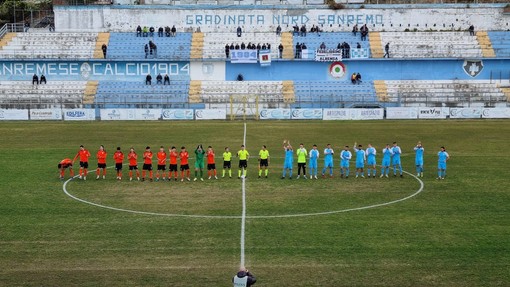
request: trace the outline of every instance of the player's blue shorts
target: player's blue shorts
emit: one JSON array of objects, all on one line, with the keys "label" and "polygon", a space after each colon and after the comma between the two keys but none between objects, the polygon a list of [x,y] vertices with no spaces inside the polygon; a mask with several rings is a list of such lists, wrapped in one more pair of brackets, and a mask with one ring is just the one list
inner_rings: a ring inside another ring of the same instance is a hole
[{"label": "player's blue shorts", "polygon": [[358,162],[357,160],[356,164],[356,168],[359,169],[365,168],[364,167],[364,162]]},{"label": "player's blue shorts", "polygon": [[423,166],[423,160],[416,160],[415,163],[416,166]]},{"label": "player's blue shorts", "polygon": [[445,170],[446,170],[447,165],[446,164],[445,162],[439,162],[438,165],[438,169]]},{"label": "player's blue shorts", "polygon": [[284,167],[282,168],[287,169],[292,169],[293,167],[293,162],[288,160],[287,159],[284,163]]},{"label": "player's blue shorts", "polygon": [[367,161],[367,165],[372,166],[376,165],[376,161],[375,158],[373,159],[368,159]]},{"label": "player's blue shorts", "polygon": [[389,159],[383,159],[382,162],[382,164],[380,165],[385,166],[390,166],[391,162],[391,159],[387,158]]},{"label": "player's blue shorts", "polygon": [[317,169],[317,160],[310,160],[309,163],[309,168],[312,169]]},{"label": "player's blue shorts", "polygon": [[395,165],[401,165],[401,161],[400,158],[393,158],[392,160],[392,164]]},{"label": "player's blue shorts", "polygon": [[340,167],[345,168],[349,168],[349,161],[347,160],[341,160],[341,162]]},{"label": "player's blue shorts", "polygon": [[324,166],[327,168],[331,167],[332,169],[333,165],[333,161],[325,161]]}]

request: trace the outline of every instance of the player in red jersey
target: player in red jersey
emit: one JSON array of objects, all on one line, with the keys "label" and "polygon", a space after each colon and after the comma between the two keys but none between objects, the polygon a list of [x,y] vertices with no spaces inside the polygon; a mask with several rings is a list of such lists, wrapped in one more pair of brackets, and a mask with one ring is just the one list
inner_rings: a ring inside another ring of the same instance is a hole
[{"label": "player in red jersey", "polygon": [[163,146],[161,146],[159,151],[157,154],[158,165],[157,168],[156,181],[159,181],[160,176],[160,172],[161,170],[163,182],[164,181],[166,180],[166,163],[167,155]]},{"label": "player in red jersey", "polygon": [[169,151],[169,156],[170,160],[169,169],[168,179],[171,180],[172,176],[172,171],[174,174],[174,179],[176,182],[178,177],[177,164],[177,160],[179,156],[178,152],[176,151],[176,147],[174,146],[173,145]]},{"label": "player in red jersey", "polygon": [[98,166],[96,170],[96,180],[100,179],[101,169],[103,173],[103,179],[105,179],[106,173],[106,161],[107,153],[103,145],[101,145],[96,155],[97,159]]},{"label": "player in red jersey", "polygon": [[66,158],[59,162],[58,167],[58,168],[60,172],[60,179],[62,180],[64,179],[65,169],[69,168],[69,170],[71,178],[74,177],[74,172],[72,167],[73,165],[72,159]]},{"label": "player in red jersey", "polygon": [[213,175],[215,179],[219,179],[217,177],[217,172],[215,164],[215,154],[213,148],[212,150],[212,146],[208,146],[208,149],[206,153],[207,159],[207,165],[208,175],[208,179],[211,179]]},{"label": "player in red jersey", "polygon": [[180,160],[181,180],[182,181],[184,181],[184,171],[186,171],[186,178],[189,182],[190,180],[190,176],[189,161],[188,163],[189,158],[189,154],[184,146],[182,146],[181,149],[181,151],[179,155]]},{"label": "player in red jersey", "polygon": [[142,181],[146,181],[145,180],[146,171],[149,171],[149,178],[151,182],[153,179],[152,162],[153,154],[149,146],[147,146],[145,152],[143,153],[144,165],[143,163],[142,174]]},{"label": "player in red jersey", "polygon": [[113,158],[115,162],[115,169],[117,173],[117,180],[121,180],[122,178],[122,169],[124,157],[124,155],[122,152],[120,147],[117,147],[117,149],[115,153],[114,154]]},{"label": "player in red jersey", "polygon": [[74,165],[74,163],[79,156],[80,160],[79,179],[87,180],[86,179],[86,178],[88,171],[88,159],[91,155],[89,151],[85,149],[83,145],[80,145],[80,149],[74,158],[72,162]]},{"label": "player in red jersey", "polygon": [[140,175],[137,164],[137,155],[133,148],[131,146],[130,151],[128,154],[129,166],[129,173],[130,181],[132,181],[132,178],[133,170],[136,170],[136,174],[138,182],[140,179]]}]

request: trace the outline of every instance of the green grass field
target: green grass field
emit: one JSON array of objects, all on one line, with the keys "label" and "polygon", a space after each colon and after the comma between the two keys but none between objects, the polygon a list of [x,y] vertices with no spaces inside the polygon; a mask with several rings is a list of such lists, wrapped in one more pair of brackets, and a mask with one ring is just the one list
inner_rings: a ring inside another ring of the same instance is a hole
[{"label": "green grass field", "polygon": [[[246,144],[252,156],[246,183],[247,215],[246,228],[246,265],[258,278],[257,286],[510,286],[510,188],[508,166],[510,155],[507,148],[510,131],[509,121],[448,121],[290,122],[248,122]],[[147,144],[157,151],[158,146],[185,145],[190,151],[199,143],[213,146],[219,156],[226,145],[237,151],[243,140],[243,122],[198,122],[0,122],[0,163],[0,286],[231,286],[230,280],[239,267],[241,222],[239,218],[193,218],[136,214],[105,209],[78,202],[64,193],[56,166],[63,157],[73,157],[82,143],[95,155],[99,144],[106,145],[110,167],[114,148],[120,145],[125,152],[133,145],[140,155]],[[73,180],[67,186],[68,192],[76,197],[106,206],[160,214],[223,216],[241,216],[241,181],[237,179],[237,160],[233,160],[235,179],[207,180],[203,182],[118,182],[111,167],[106,180],[95,181],[93,172],[85,181]],[[357,143],[376,145],[379,164],[383,145],[397,140],[402,148],[404,169],[414,174],[414,156],[412,148],[419,139],[425,146],[425,165],[424,190],[408,200],[377,208],[315,216],[268,218],[264,216],[301,214],[344,210],[388,202],[412,195],[421,187],[414,177],[379,179],[339,179],[338,156],[340,147]],[[314,180],[281,180],[282,139],[289,139],[295,147],[302,141],[309,149],[314,142],[322,150],[328,142],[335,146],[335,178]],[[256,156],[262,144],[267,145],[272,157],[269,179],[257,179]],[[436,181],[437,150],[444,144],[450,154],[447,179]],[[90,170],[95,171],[96,161],[93,155]],[[217,166],[221,168],[221,159],[217,158]]]}]

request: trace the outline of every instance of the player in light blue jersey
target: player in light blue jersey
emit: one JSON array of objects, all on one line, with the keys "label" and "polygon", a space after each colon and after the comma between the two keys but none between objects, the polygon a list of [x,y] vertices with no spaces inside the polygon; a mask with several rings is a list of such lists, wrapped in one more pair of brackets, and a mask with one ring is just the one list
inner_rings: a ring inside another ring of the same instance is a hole
[{"label": "player in light blue jersey", "polygon": [[283,148],[285,153],[285,156],[283,170],[282,179],[286,178],[287,169],[289,173],[289,179],[292,179],[293,161],[293,153],[294,155],[293,149],[290,143],[290,141],[284,140],[283,144]]},{"label": "player in light blue jersey", "polygon": [[436,179],[444,179],[446,174],[447,165],[447,161],[450,159],[449,155],[446,151],[445,147],[443,145],[438,153],[438,178]]},{"label": "player in light blue jersey", "polygon": [[334,151],[331,147],[331,144],[327,144],[326,148],[324,150],[324,167],[322,171],[322,177],[325,177],[325,173],[327,168],[329,168],[330,177],[333,177],[333,157]]},{"label": "player in light blue jersey", "polygon": [[423,157],[424,151],[424,149],[421,142],[420,140],[414,148],[415,154],[415,161],[417,176],[422,177],[423,177],[423,175],[424,167],[423,169],[424,163]]},{"label": "player in light blue jersey", "polygon": [[341,151],[340,156],[341,161],[340,164],[341,177],[343,178],[345,175],[345,178],[348,178],[350,170],[349,166],[352,155],[350,151],[349,150],[349,146],[345,146],[344,148],[345,149]]},{"label": "player in light blue jersey", "polygon": [[318,162],[319,154],[320,154],[317,148],[317,145],[313,145],[312,149],[309,152],[309,162],[310,178],[314,177],[312,178],[319,179],[317,178],[318,168]]},{"label": "player in light blue jersey", "polygon": [[397,168],[398,167],[400,173],[400,177],[404,177],[403,176],[401,161],[401,156],[402,152],[400,147],[397,144],[397,142],[393,142],[393,148],[392,146],[393,155],[392,160],[393,170],[393,174],[396,178]]},{"label": "player in light blue jersey", "polygon": [[389,144],[386,144],[386,146],[382,151],[383,157],[381,165],[382,166],[381,171],[381,176],[380,174],[381,179],[384,175],[387,179],[388,178],[389,170],[391,163],[391,159],[393,155],[393,151]]},{"label": "player in light blue jersey", "polygon": [[360,176],[363,178],[364,178],[364,167],[366,159],[366,154],[364,149],[363,151],[362,145],[358,145],[358,147],[356,147],[356,142],[353,147],[354,151],[356,155],[356,177],[357,179],[359,175]]},{"label": "player in light blue jersey", "polygon": [[[369,178],[372,174],[373,179],[374,178],[376,177],[376,149],[370,144],[368,144],[368,146],[365,152],[366,152],[367,160],[367,175]],[[372,172],[373,169],[373,174]]]}]

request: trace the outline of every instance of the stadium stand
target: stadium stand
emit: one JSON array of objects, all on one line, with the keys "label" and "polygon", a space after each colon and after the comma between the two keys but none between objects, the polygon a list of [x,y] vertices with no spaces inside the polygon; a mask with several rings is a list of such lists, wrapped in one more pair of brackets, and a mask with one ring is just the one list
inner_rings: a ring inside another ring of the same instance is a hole
[{"label": "stadium stand", "polygon": [[349,82],[313,81],[294,81],[294,88],[296,100],[300,104],[296,104],[303,108],[318,108],[341,107],[366,106],[376,106],[378,103],[373,82],[369,81],[364,81],[360,84],[355,85]]},{"label": "stadium stand", "polygon": [[[176,60],[189,60],[192,40],[192,33],[184,32],[177,33],[175,37],[158,37],[156,32],[155,37],[136,37],[136,33],[110,33],[108,48],[107,59],[145,59],[145,54],[144,47],[149,41],[153,41],[157,46],[157,58],[160,58]],[[153,58],[150,54],[147,58]]]},{"label": "stadium stand", "polygon": [[[200,81],[194,81],[193,85],[194,102],[221,103],[229,103],[231,100],[231,96],[236,97],[258,97],[260,103],[277,104],[282,104],[285,102],[293,102],[293,91],[288,89],[289,83],[284,83],[281,81]],[[192,93],[190,89],[190,94]]]},{"label": "stadium stand", "polygon": [[[273,32],[262,33],[244,32],[241,37],[237,37],[236,33],[223,33],[204,33],[203,55],[201,56],[205,59],[217,59],[226,58],[225,51],[225,45],[234,43],[234,45],[243,43],[246,45],[249,43],[253,43],[256,45],[260,43],[260,45],[269,43],[271,46],[271,58],[278,58],[278,47],[280,43],[280,36],[278,36]],[[290,49],[293,47],[284,47],[284,52],[286,49]]]},{"label": "stadium stand", "polygon": [[2,50],[0,50],[0,58],[33,59],[42,59],[46,58],[53,59],[88,59],[93,57],[94,50],[96,43],[97,33],[16,33],[6,45],[2,46]]},{"label": "stadium stand", "polygon": [[60,108],[64,105],[71,108],[81,107],[87,83],[86,81],[50,81],[46,84],[37,85],[33,85],[31,81],[2,81],[0,84],[0,106],[3,108]]},{"label": "stadium stand", "polygon": [[506,57],[510,57],[510,32],[508,31],[490,31],[492,32],[488,32],[488,35],[492,44],[495,54],[496,57],[501,58]]},{"label": "stadium stand", "polygon": [[293,36],[293,47],[295,47],[298,43],[302,44],[303,43],[307,45],[308,51],[308,59],[313,59],[314,57],[315,50],[319,49],[320,45],[324,42],[327,49],[336,49],[339,43],[346,42],[350,47],[352,49],[356,48],[356,44],[360,43],[362,48],[370,48],[370,41],[360,41],[360,32],[355,36],[350,32],[330,32],[312,33],[308,32],[305,37],[297,36]]},{"label": "stadium stand", "polygon": [[489,80],[437,80],[433,81],[423,80],[405,80],[401,81],[384,81],[386,88],[386,98],[378,94],[379,99],[385,101],[398,103],[402,106],[434,106],[465,107],[474,106],[491,107],[506,106],[508,98],[503,89],[496,83]]},{"label": "stadium stand", "polygon": [[468,32],[380,32],[381,45],[383,49],[386,43],[390,43],[390,56],[393,58],[454,58],[477,57],[482,57],[482,50],[476,36],[470,36]]},{"label": "stadium stand", "polygon": [[157,84],[154,78],[151,85],[147,85],[143,82],[120,82],[100,81],[98,85],[94,103],[98,106],[104,108],[118,108],[119,106],[135,108],[147,107],[149,106],[171,108],[181,108],[186,107],[189,102],[188,92],[190,85],[190,81],[171,81],[169,85]]}]

